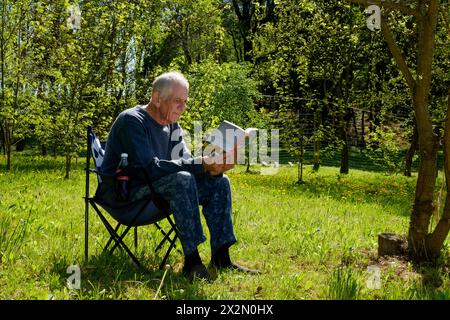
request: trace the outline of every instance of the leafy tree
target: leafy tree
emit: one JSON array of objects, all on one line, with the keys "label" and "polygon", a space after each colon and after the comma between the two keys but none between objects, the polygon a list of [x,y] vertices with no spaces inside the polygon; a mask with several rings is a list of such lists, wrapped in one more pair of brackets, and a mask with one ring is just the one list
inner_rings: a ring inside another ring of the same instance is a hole
[{"label": "leafy tree", "polygon": [[[244,61],[252,61],[253,53],[253,37],[258,27],[270,21],[274,21],[275,17],[274,11],[276,3],[274,0],[233,0],[231,1],[237,20],[237,28],[239,31],[239,39],[233,32],[233,40],[235,45],[235,49],[238,54],[239,50],[236,43],[242,43]],[[237,59],[241,58],[239,54]]]},{"label": "leafy tree", "polygon": [[43,84],[48,88],[42,95],[48,116],[52,119],[51,124],[42,123],[43,128],[37,128],[36,132],[45,140],[45,132],[50,132],[50,136],[63,136],[62,145],[66,160],[66,178],[69,178],[72,158],[84,150],[86,124],[91,123],[101,132],[105,132],[113,119],[120,111],[136,103],[135,99],[131,64],[134,60],[132,49],[133,45],[132,36],[141,15],[136,4],[125,1],[104,2],[100,1],[80,2],[79,12],[80,16],[79,27],[75,29],[68,19],[70,14],[68,3],[63,1],[41,4],[48,11],[45,21],[39,21],[38,25],[42,26],[41,31],[42,46],[46,51],[41,58],[41,82],[39,86]]},{"label": "leafy tree", "polygon": [[[285,102],[280,108],[280,112],[285,114],[282,126],[290,129],[283,130],[282,136],[302,162],[305,144],[314,144],[314,167],[317,171],[320,164],[320,151],[323,146],[327,147],[341,148],[341,173],[348,172],[348,152],[347,133],[350,122],[354,117],[353,101],[361,97],[360,88],[365,79],[358,77],[365,65],[367,59],[366,50],[361,51],[359,47],[366,31],[357,23],[363,19],[363,15],[349,5],[342,8],[342,1],[286,1],[277,6],[275,12],[276,16],[275,23],[261,26],[254,42],[255,60],[261,63],[257,66],[259,76],[268,79],[273,79],[272,83],[266,82],[265,86],[268,90],[284,97]],[[336,143],[336,135],[339,139],[340,143]],[[305,121],[304,116],[312,117]],[[312,128],[301,128],[308,125]]]},{"label": "leafy tree", "polygon": [[29,76],[28,72],[30,63],[30,44],[32,37],[29,31],[28,25],[30,18],[28,9],[31,4],[31,1],[5,1],[1,1],[0,8],[1,12],[0,39],[0,71],[1,75],[0,84],[0,126],[2,134],[2,140],[7,160],[6,166],[7,170],[11,170],[11,147],[16,142],[15,131],[20,128],[21,123],[19,118],[27,119],[27,114],[30,107],[28,99],[30,98],[31,92],[27,86]]},{"label": "leafy tree", "polygon": [[[411,17],[414,24],[414,33],[417,38],[417,45],[412,51],[417,60],[413,71],[409,66],[407,59],[396,41],[389,24],[388,13],[384,13],[381,17],[381,30],[396,63],[406,81],[413,104],[419,143],[420,162],[413,209],[412,210],[408,235],[408,246],[410,255],[415,259],[420,261],[433,259],[439,256],[450,229],[450,197],[448,181],[450,181],[450,99],[448,103],[444,128],[444,146],[445,166],[444,170],[447,183],[447,194],[445,207],[442,215],[434,230],[430,231],[430,220],[436,207],[434,201],[434,191],[436,183],[437,161],[437,155],[439,147],[439,139],[432,122],[430,98],[433,74],[433,63],[436,53],[441,49],[435,49],[439,42],[435,41],[438,30],[439,12],[448,17],[449,13],[448,7],[435,0],[425,1],[417,0],[411,6],[395,1],[370,1],[387,11],[395,10]],[[363,5],[368,5],[368,1],[358,0],[348,0]]]},{"label": "leafy tree", "polygon": [[244,64],[230,63],[226,63],[218,64],[210,60],[205,60],[201,64],[192,64],[187,75],[190,82],[190,99],[187,110],[181,121],[182,121],[183,127],[192,132],[194,121],[202,121],[204,129],[210,129],[216,127],[222,120],[228,120],[244,127],[248,127],[257,116],[253,100],[259,96],[256,82],[250,78],[250,68]]}]

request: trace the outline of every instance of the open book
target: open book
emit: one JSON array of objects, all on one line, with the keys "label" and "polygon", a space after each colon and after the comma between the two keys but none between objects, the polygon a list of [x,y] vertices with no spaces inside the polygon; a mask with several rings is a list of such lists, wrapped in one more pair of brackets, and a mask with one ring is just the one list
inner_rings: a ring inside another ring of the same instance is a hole
[{"label": "open book", "polygon": [[239,145],[244,142],[245,137],[247,137],[253,132],[259,130],[256,128],[250,128],[244,129],[228,121],[222,121],[218,128],[213,131],[206,140],[215,150],[215,152],[222,150],[227,153],[231,151],[235,146]]}]

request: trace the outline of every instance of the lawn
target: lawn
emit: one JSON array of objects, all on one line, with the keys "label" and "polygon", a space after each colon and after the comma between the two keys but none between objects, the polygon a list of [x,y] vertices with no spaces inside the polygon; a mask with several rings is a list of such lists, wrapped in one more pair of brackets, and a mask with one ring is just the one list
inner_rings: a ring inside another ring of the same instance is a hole
[{"label": "lawn", "polygon": [[[101,246],[107,239],[106,231],[92,211],[90,218],[90,253],[88,262],[84,260],[84,165],[81,157],[74,168],[70,179],[64,180],[63,158],[15,156],[13,172],[8,173],[0,166],[0,299],[273,299],[278,300],[297,299],[450,299],[448,240],[441,260],[437,264],[417,266],[400,258],[377,258],[377,234],[383,232],[406,234],[416,179],[352,169],[348,175],[341,175],[338,168],[324,167],[314,174],[308,166],[304,174],[305,184],[295,184],[297,172],[295,167],[283,166],[276,175],[245,174],[245,167],[236,167],[229,175],[233,190],[233,216],[238,243],[231,248],[231,255],[236,261],[261,270],[263,274],[259,276],[244,275],[234,272],[218,273],[213,283],[189,282],[180,275],[183,260],[179,244],[169,259],[172,268],[161,272],[157,269],[161,256],[153,255],[153,249],[160,237],[155,228],[148,227],[140,228],[138,253],[145,265],[145,269],[138,269],[126,255],[116,251],[115,255],[102,254]],[[81,289],[69,289],[67,268],[75,265],[81,268]],[[209,263],[209,246],[207,241],[199,247],[204,262]]]}]

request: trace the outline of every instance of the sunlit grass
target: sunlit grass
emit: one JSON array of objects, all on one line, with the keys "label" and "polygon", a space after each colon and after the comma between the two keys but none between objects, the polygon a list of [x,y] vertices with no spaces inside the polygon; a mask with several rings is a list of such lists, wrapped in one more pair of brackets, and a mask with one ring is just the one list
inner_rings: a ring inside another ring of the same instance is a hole
[{"label": "sunlit grass", "polygon": [[[231,248],[232,259],[263,271],[262,276],[252,276],[229,272],[220,273],[212,284],[187,282],[180,274],[183,258],[179,249],[169,258],[173,269],[168,271],[160,291],[155,297],[159,299],[441,299],[450,298],[448,269],[445,272],[445,264],[418,268],[400,260],[382,261],[377,259],[377,234],[381,232],[407,233],[408,224],[415,184],[414,178],[353,170],[347,175],[340,175],[338,168],[324,167],[316,174],[306,167],[303,184],[296,184],[296,167],[282,167],[276,175],[244,174],[245,167],[237,167],[229,175],[233,190],[233,217],[238,243]],[[161,256],[154,256],[153,249],[161,236],[152,228],[140,228],[139,255],[148,270],[138,270],[124,253],[117,252],[112,256],[100,252],[107,238],[106,231],[92,211],[90,218],[90,261],[84,261],[84,166],[82,158],[73,169],[71,179],[64,180],[64,159],[18,157],[11,173],[0,167],[0,247],[3,252],[0,262],[0,299],[154,299],[165,272],[157,270]],[[69,290],[65,284],[69,275],[66,271],[70,265],[79,265],[81,269],[81,290]],[[370,275],[366,268],[375,265],[380,268],[380,289],[370,289],[366,284]],[[198,248],[205,263],[209,263],[210,253],[207,241]]]}]

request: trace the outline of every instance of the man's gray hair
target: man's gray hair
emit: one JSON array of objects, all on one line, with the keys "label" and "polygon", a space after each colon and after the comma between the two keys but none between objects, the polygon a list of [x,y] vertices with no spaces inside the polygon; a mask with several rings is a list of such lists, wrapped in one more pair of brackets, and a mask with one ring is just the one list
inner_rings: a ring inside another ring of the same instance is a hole
[{"label": "man's gray hair", "polygon": [[162,74],[155,78],[153,82],[152,92],[159,91],[163,100],[167,100],[171,94],[172,90],[174,84],[179,84],[186,88],[189,92],[189,83],[188,81],[181,72],[172,71],[168,72]]}]

